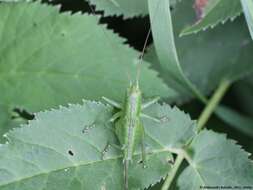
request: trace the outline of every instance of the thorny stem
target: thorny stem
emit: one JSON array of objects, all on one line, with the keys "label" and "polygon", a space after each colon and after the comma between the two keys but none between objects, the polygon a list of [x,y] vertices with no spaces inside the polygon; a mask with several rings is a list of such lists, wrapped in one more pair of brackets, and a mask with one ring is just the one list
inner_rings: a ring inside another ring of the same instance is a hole
[{"label": "thorny stem", "polygon": [[184,158],[183,154],[178,154],[177,158],[176,159],[175,164],[174,164],[172,169],[169,173],[161,189],[162,190],[168,190],[172,183],[174,178],[175,177],[178,170],[181,164],[184,159]]},{"label": "thorny stem", "polygon": [[231,85],[230,81],[226,80],[223,80],[218,87],[214,94],[211,98],[207,104],[207,105],[204,110],[201,114],[198,120],[197,125],[198,126],[197,131],[200,132],[203,128],[218,105],[226,92],[230,86]]},{"label": "thorny stem", "polygon": [[[212,114],[215,110],[215,109],[219,104],[221,100],[229,88],[231,84],[231,82],[227,80],[222,80],[215,92],[209,101],[205,100],[205,97],[204,99],[204,103],[205,101],[207,105],[204,110],[201,114],[198,120],[197,125],[198,126],[197,131],[199,132],[202,130]],[[185,155],[181,153],[179,153],[174,165],[172,169],[169,173],[161,189],[162,190],[168,190],[170,187],[175,177],[177,172],[185,157]]]}]

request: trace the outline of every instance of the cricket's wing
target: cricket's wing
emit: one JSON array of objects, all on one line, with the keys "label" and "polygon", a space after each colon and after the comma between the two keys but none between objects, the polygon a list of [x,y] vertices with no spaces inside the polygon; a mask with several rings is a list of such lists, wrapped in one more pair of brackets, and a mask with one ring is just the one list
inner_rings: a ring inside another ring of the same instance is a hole
[{"label": "cricket's wing", "polygon": [[132,122],[131,123],[126,119],[121,119],[115,124],[116,126],[115,132],[123,148],[124,152],[124,159],[127,160],[132,160],[133,155],[136,148],[141,142],[143,138],[144,134],[144,129],[140,119],[139,118]]}]

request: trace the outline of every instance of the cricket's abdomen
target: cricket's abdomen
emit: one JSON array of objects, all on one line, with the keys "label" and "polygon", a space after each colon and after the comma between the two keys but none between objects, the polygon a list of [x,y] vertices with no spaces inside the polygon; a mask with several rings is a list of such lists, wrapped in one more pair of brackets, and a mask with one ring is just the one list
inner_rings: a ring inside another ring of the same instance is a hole
[{"label": "cricket's abdomen", "polygon": [[133,155],[136,148],[139,143],[140,145],[143,135],[143,126],[140,120],[138,118],[134,123],[130,124],[129,122],[131,122],[127,119],[121,118],[116,124],[116,133],[120,142],[121,146],[125,149],[123,149],[123,154],[124,160],[132,160]]}]

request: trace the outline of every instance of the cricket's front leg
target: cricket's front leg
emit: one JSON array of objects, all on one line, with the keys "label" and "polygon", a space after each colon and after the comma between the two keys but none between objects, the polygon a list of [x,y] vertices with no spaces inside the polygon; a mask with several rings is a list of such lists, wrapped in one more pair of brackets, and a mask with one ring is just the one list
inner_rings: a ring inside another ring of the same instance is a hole
[{"label": "cricket's front leg", "polygon": [[158,97],[155,98],[147,102],[142,104],[141,108],[142,110],[156,103],[160,98]]},{"label": "cricket's front leg", "polygon": [[102,99],[106,101],[106,102],[112,106],[113,106],[119,109],[122,109],[122,105],[119,103],[115,101],[105,97],[102,97]]}]

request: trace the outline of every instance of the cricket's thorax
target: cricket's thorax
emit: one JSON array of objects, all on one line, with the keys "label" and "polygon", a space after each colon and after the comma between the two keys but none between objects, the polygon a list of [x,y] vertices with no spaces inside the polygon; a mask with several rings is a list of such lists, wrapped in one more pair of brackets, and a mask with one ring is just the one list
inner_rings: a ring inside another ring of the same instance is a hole
[{"label": "cricket's thorax", "polygon": [[140,91],[138,87],[139,86],[131,85],[129,89],[127,91],[126,100],[125,109],[128,114],[129,112],[129,116],[134,119],[138,117],[138,119],[141,112],[141,104],[142,96]]}]

